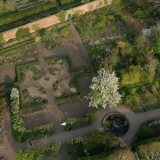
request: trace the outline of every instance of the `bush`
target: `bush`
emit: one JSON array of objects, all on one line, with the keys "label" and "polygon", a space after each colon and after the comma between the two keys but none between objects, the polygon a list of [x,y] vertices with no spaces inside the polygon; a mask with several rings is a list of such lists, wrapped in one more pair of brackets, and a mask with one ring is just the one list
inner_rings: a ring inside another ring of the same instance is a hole
[{"label": "bush", "polygon": [[138,138],[141,140],[152,138],[155,136],[154,131],[154,129],[150,127],[146,124],[142,126],[139,130],[138,134]]},{"label": "bush", "polygon": [[40,29],[38,24],[34,24],[33,23],[32,28],[34,31],[38,31]]},{"label": "bush", "polygon": [[67,13],[67,12],[63,10],[61,10],[61,11],[56,14],[56,15],[62,23],[63,22],[65,21],[65,17]]},{"label": "bush", "polygon": [[26,37],[30,35],[30,33],[29,28],[19,28],[17,32],[16,33],[16,37],[18,40]]},{"label": "bush", "polygon": [[138,9],[134,14],[136,17],[142,19],[146,17],[146,12],[142,10]]}]

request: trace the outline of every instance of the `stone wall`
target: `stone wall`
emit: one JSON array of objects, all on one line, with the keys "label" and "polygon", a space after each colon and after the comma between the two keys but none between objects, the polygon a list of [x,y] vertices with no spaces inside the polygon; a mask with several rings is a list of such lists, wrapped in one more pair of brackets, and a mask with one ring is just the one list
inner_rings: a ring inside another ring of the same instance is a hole
[{"label": "stone wall", "polygon": [[[31,33],[35,31],[32,29],[32,25],[34,24],[38,24],[40,28],[45,28],[58,23],[60,22],[57,16],[56,18],[56,15],[51,15],[53,16],[49,16],[33,22],[27,24],[10,30],[3,32],[3,36],[5,41],[9,41],[7,40],[12,39],[16,37],[16,33],[19,28],[27,28],[27,27],[29,28]],[[112,2],[112,0],[96,0],[91,2],[68,10],[67,9],[66,20],[68,19],[68,14],[72,14],[70,15],[77,14],[86,14],[84,13],[89,12],[102,7],[107,6],[105,5],[110,5]]]}]

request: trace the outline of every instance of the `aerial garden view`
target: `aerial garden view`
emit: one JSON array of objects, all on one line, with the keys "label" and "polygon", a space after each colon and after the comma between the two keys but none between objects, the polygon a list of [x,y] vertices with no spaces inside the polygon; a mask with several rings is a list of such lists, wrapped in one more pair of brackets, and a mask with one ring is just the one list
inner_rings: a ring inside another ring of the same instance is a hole
[{"label": "aerial garden view", "polygon": [[125,0],[18,0],[1,0],[0,3],[0,160],[95,160],[160,160],[160,68],[160,16],[160,0],[137,0],[133,1]]}]

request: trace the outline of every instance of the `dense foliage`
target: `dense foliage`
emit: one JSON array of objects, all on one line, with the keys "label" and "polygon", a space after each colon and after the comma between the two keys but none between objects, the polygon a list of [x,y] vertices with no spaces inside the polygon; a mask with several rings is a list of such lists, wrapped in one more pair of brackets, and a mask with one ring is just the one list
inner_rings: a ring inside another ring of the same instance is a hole
[{"label": "dense foliage", "polygon": [[73,148],[77,148],[76,146],[78,145],[78,149],[80,152],[83,151],[83,155],[87,156],[91,156],[97,154],[98,154],[105,151],[109,151],[113,149],[118,149],[120,147],[118,139],[113,135],[109,133],[104,132],[100,130],[96,131],[87,133],[84,137],[79,137],[75,139],[68,142],[67,141],[68,146],[72,149]]},{"label": "dense foliage", "polygon": [[53,144],[49,146],[45,146],[40,148],[34,148],[28,149],[23,152],[21,150],[17,151],[15,155],[14,160],[40,160],[44,158],[48,158],[47,157],[55,155],[60,149],[61,147],[61,142],[58,141]]},{"label": "dense foliage", "polygon": [[26,37],[30,35],[30,33],[29,28],[19,28],[17,32],[16,33],[16,37],[17,39],[21,39]]}]

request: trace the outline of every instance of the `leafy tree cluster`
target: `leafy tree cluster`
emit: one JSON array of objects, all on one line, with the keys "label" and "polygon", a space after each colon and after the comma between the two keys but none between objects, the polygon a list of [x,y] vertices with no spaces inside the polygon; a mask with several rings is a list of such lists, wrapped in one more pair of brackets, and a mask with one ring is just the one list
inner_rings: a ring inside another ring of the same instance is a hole
[{"label": "leafy tree cluster", "polygon": [[76,146],[74,145],[79,145],[79,149],[82,150],[83,150],[83,154],[86,156],[90,156],[98,154],[102,152],[109,151],[113,149],[118,149],[120,146],[118,139],[113,135],[109,133],[107,133],[99,130],[97,131],[87,133],[84,137],[79,137],[75,139],[68,142],[68,144],[69,146],[74,148]]},{"label": "leafy tree cluster", "polygon": [[19,28],[17,32],[16,33],[16,37],[18,40],[26,37],[30,35],[30,33],[29,28]]},{"label": "leafy tree cluster", "polygon": [[119,40],[115,42],[108,45],[99,45],[91,47],[91,46],[88,47],[90,54],[96,69],[98,70],[103,67],[104,68],[111,71],[116,70],[116,76],[120,78],[119,81],[119,91],[122,96],[122,103],[130,106],[138,110],[147,110],[149,106],[154,106],[159,104],[159,91],[160,87],[159,82],[159,75],[160,71],[159,68],[160,64],[159,43],[159,36],[153,35],[155,36],[149,37],[141,34],[134,37],[132,41],[124,40]]},{"label": "leafy tree cluster", "polygon": [[23,152],[21,150],[17,151],[15,155],[14,160],[40,160],[44,158],[48,158],[47,157],[55,155],[60,150],[61,146],[61,142],[58,141],[56,142],[50,146],[46,146],[39,148],[34,148],[28,149]]}]

